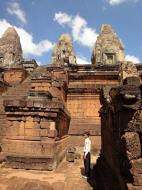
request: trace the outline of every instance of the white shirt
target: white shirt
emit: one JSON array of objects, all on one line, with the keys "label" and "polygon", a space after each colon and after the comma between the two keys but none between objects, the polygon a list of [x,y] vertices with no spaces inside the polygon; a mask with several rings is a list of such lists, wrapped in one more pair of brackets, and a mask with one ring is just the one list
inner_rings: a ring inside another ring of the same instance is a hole
[{"label": "white shirt", "polygon": [[86,137],[84,145],[84,150],[85,156],[89,153],[87,152],[91,152],[91,141],[88,137],[87,139]]}]

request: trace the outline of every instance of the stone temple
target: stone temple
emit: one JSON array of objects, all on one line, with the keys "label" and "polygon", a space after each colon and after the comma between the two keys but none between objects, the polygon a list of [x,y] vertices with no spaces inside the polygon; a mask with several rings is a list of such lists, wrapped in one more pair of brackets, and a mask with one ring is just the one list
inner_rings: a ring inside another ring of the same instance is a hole
[{"label": "stone temple", "polygon": [[[103,24],[99,35],[92,51],[91,64],[79,65],[77,62],[72,40],[69,34],[62,34],[52,52],[51,63],[43,66],[38,66],[35,60],[26,60],[23,58],[21,45],[19,36],[14,28],[8,28],[0,40],[0,141],[0,160],[4,168],[13,168],[33,170],[56,170],[64,158],[70,146],[81,147],[83,143],[82,135],[86,131],[90,131],[92,143],[92,151],[100,151],[99,157],[94,168],[96,185],[97,190],[142,190],[142,88],[141,84],[142,74],[142,65],[126,61],[125,58],[124,46],[110,25]],[[71,190],[67,187],[66,190]]]}]

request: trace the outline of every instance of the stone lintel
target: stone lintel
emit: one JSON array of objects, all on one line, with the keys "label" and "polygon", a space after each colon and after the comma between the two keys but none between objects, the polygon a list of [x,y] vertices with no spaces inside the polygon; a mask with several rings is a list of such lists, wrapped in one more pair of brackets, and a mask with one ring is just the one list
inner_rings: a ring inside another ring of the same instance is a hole
[{"label": "stone lintel", "polygon": [[[95,84],[97,85],[91,84],[93,85],[88,85],[88,87],[86,86],[87,87],[83,86],[78,87],[75,85],[71,85],[71,87],[69,87],[68,92],[69,94],[76,93],[74,94],[79,93],[92,93],[99,94],[102,88],[104,88],[106,85],[104,84],[105,85],[101,84],[103,85],[99,84]],[[110,85],[107,85],[107,86],[111,87],[110,88],[118,86],[116,85],[118,84],[114,84]]]}]

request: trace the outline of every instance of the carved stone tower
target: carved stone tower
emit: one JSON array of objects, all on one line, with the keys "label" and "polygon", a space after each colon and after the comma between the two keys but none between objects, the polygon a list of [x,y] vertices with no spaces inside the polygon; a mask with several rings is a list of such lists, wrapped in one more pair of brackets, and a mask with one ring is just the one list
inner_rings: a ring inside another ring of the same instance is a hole
[{"label": "carved stone tower", "polygon": [[1,39],[0,37],[0,65],[3,66],[7,67],[11,67],[19,65],[22,59],[23,59],[22,56],[22,50],[21,46],[20,39],[15,29],[16,28],[10,27],[5,31],[5,32],[2,37]]},{"label": "carved stone tower", "polygon": [[76,57],[74,52],[73,45],[70,35],[67,33],[64,34],[63,33],[59,39],[58,43],[55,45],[52,55],[52,64],[61,65],[76,64]]},{"label": "carved stone tower", "polygon": [[97,39],[95,46],[93,50],[92,57],[92,64],[105,64],[112,65],[125,60],[124,49],[123,45],[120,40],[116,34],[112,29],[111,25],[105,24],[101,26],[101,32]]}]

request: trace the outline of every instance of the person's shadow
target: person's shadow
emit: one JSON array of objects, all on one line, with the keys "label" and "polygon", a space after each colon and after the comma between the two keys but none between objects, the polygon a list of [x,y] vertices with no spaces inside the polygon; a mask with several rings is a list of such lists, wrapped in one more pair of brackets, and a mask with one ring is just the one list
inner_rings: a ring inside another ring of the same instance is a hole
[{"label": "person's shadow", "polygon": [[[96,186],[95,175],[94,168],[94,164],[92,164],[91,167],[91,171],[90,178],[87,179],[87,182],[91,185],[89,186],[93,187],[93,190],[96,190]],[[84,169],[82,166],[80,169],[81,175],[84,175]]]}]

